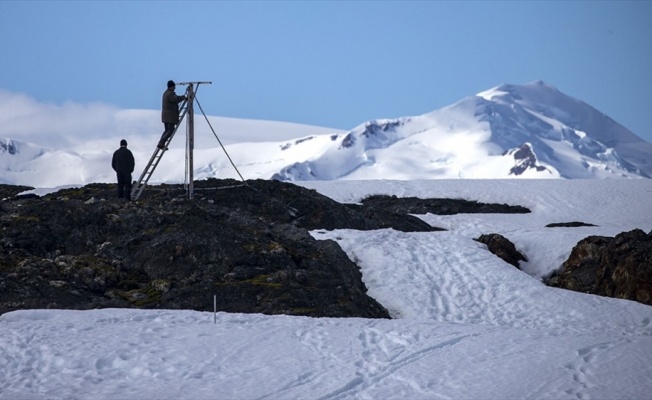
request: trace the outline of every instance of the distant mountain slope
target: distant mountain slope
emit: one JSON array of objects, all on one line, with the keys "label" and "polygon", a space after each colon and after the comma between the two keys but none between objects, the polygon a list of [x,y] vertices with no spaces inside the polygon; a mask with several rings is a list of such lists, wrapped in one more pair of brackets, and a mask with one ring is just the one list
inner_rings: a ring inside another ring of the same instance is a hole
[{"label": "distant mountain slope", "polygon": [[[345,133],[327,128],[271,121],[257,121],[210,117],[212,124],[230,156],[229,160],[202,119],[196,119],[194,163],[194,179],[217,178],[239,178],[231,159],[245,179],[274,179],[286,181],[391,179],[398,180],[475,178],[495,179],[516,178],[556,179],[652,178],[652,145],[586,103],[566,95],[555,88],[540,81],[521,85],[504,84],[463,99],[452,105],[418,116],[368,121]],[[118,120],[119,128],[109,136],[79,139],[79,135],[66,137],[65,148],[45,147],[15,139],[0,139],[0,183],[45,187],[116,181],[110,166],[111,155],[122,137],[129,137],[129,146],[137,160],[133,178],[138,179],[161,133],[155,111],[137,110],[108,110],[116,114],[105,118]],[[178,183],[185,179],[185,129],[180,129],[149,183]]]},{"label": "distant mountain slope", "polygon": [[[498,104],[507,105],[515,109],[520,107],[531,115],[530,121],[543,121],[543,130],[531,129],[532,134],[557,141],[566,142],[570,144],[583,155],[605,161],[605,159],[617,160],[623,163],[622,167],[632,172],[652,178],[652,144],[646,142],[604,114],[587,104],[564,94],[555,88],[540,81],[536,81],[525,85],[503,85],[477,95]],[[618,157],[613,154],[614,150]],[[498,135],[500,130],[496,129]]]},{"label": "distant mountain slope", "polygon": [[502,85],[462,100],[450,106],[420,116],[368,122],[333,140],[329,147],[316,156],[291,164],[274,175],[274,179],[287,180],[363,179],[520,178],[648,178],[652,176],[652,146],[592,107],[568,96],[540,81],[522,85]]}]

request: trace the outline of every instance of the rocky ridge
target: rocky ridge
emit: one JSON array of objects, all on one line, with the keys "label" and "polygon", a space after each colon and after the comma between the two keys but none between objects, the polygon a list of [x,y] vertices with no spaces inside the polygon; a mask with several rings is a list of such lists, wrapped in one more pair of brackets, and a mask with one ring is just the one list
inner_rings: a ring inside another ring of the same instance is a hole
[{"label": "rocky ridge", "polygon": [[[196,182],[194,199],[188,200],[182,185],[164,185],[148,188],[139,201],[126,202],[115,199],[115,184],[90,184],[80,188],[66,189],[40,197],[33,195],[14,196],[29,188],[0,185],[0,219],[2,234],[0,241],[0,313],[23,308],[60,308],[83,309],[110,307],[125,307],[212,310],[215,295],[218,311],[340,317],[389,318],[387,310],[368,295],[359,269],[333,241],[314,240],[308,231],[316,229],[372,229],[391,228],[404,231],[431,231],[438,230],[406,212],[415,209],[449,213],[453,210],[484,212],[509,212],[511,206],[482,204],[455,200],[437,200],[428,206],[420,199],[394,199],[393,206],[340,204],[314,191],[293,184],[267,180],[239,181],[210,179]],[[528,212],[518,206],[511,212]]]}]

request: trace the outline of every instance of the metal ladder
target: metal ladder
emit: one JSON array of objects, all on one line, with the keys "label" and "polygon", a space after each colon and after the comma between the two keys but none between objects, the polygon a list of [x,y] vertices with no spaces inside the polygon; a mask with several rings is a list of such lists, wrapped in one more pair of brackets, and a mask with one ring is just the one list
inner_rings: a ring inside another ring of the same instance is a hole
[{"label": "metal ladder", "polygon": [[170,137],[166,141],[164,145],[164,149],[160,149],[156,147],[148,163],[142,173],[139,179],[133,187],[131,193],[131,199],[136,200],[140,197],[144,189],[159,163],[169,144],[181,125],[181,123],[185,117],[188,109],[188,98],[181,103],[180,109],[181,114],[179,121]]}]

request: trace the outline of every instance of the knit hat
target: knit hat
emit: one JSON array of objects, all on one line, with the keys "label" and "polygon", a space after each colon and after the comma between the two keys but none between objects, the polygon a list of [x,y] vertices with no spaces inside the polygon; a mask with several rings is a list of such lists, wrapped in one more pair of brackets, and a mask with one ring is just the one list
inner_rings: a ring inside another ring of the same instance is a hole
[{"label": "knit hat", "polygon": [[173,80],[169,80],[167,83],[167,87],[169,88],[174,87],[176,86],[175,82]]},{"label": "knit hat", "polygon": [[127,141],[124,139],[123,138],[120,142],[120,146],[127,146]]}]

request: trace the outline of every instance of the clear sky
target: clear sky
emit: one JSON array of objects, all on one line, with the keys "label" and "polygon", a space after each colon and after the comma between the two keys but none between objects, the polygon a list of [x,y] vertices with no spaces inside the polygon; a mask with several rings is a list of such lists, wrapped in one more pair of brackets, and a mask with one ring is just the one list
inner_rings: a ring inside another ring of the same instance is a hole
[{"label": "clear sky", "polygon": [[503,83],[521,84],[539,79],[597,108],[647,141],[652,143],[652,1],[449,1],[203,1],[0,1],[0,90],[27,94],[40,102],[57,104],[102,102],[123,108],[160,109],[160,96],[168,79],[179,81],[211,80],[213,85],[199,88],[198,99],[207,115],[294,122],[348,130],[367,120],[417,115],[434,110]]}]

